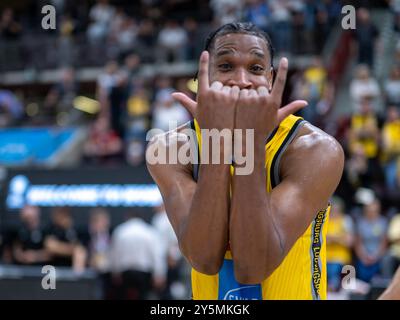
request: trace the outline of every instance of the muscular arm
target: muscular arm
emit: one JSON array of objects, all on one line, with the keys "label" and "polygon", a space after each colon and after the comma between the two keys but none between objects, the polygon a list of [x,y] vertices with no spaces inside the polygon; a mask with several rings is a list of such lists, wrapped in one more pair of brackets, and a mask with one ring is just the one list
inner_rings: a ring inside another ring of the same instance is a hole
[{"label": "muscular arm", "polygon": [[235,265],[235,276],[238,281],[245,284],[259,283],[270,275],[280,264],[296,241],[305,231],[319,210],[327,208],[329,198],[336,188],[342,173],[344,158],[342,148],[334,139],[311,125],[301,128],[299,136],[293,142],[286,151],[282,159],[280,170],[282,179],[281,183],[268,194],[266,190],[266,175],[264,162],[265,154],[265,149],[264,145],[256,141],[254,171],[251,175],[233,175],[233,192],[230,222],[230,244]]},{"label": "muscular arm", "polygon": [[[150,173],[160,189],[169,219],[177,236],[180,248],[183,254],[194,268],[200,272],[207,274],[217,274],[222,264],[228,241],[229,186],[230,173],[228,164],[200,164],[198,183],[192,178],[192,164],[187,165],[177,164],[151,164],[147,161],[147,165]],[[153,148],[160,150],[165,147],[168,155],[169,148],[174,148],[176,143],[180,149],[187,141],[182,143],[173,138],[166,144],[159,138],[150,144],[147,150],[151,152]]]}]

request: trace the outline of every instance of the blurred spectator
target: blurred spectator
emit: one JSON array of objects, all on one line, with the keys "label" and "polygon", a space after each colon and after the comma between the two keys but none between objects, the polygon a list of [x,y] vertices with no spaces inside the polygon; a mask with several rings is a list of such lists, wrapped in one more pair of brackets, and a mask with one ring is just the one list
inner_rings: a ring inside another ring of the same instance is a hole
[{"label": "blurred spectator", "polygon": [[22,104],[14,93],[10,91],[6,90],[0,90],[0,128],[3,127],[10,126],[18,124],[18,121],[23,117],[24,113],[23,105]]},{"label": "blurred spectator", "polygon": [[356,234],[355,251],[357,259],[356,266],[357,279],[358,278],[369,283],[373,277],[379,273],[381,265],[381,261],[386,252],[387,246],[387,241],[386,236],[388,223],[386,218],[381,215],[381,206],[379,200],[376,199],[371,203],[364,205],[363,212],[363,216],[357,219],[356,224]]},{"label": "blurred spectator", "polygon": [[90,9],[89,16],[91,22],[88,28],[87,33],[88,37],[91,42],[97,42],[103,40],[107,35],[109,30],[109,26],[113,18],[115,13],[115,9],[110,5],[108,0],[97,0],[97,3]]},{"label": "blurred spectator", "polygon": [[200,33],[199,26],[199,25],[195,19],[191,17],[189,17],[184,20],[184,29],[186,30],[187,36],[188,42],[187,40],[186,51],[185,56],[187,60],[197,60],[198,56],[201,54],[202,48],[202,37]]},{"label": "blurred spectator", "polygon": [[123,54],[135,48],[136,44],[136,39],[138,27],[136,21],[132,18],[126,15],[123,19],[118,31],[116,35],[115,34],[116,42],[116,43],[119,49],[119,52]]},{"label": "blurred spectator", "polygon": [[374,59],[374,53],[376,40],[378,39],[379,34],[378,30],[371,20],[369,11],[365,8],[359,8],[357,11],[357,28],[353,32],[354,39],[357,45],[358,57],[358,63],[367,65],[371,68],[373,67]]},{"label": "blurred spectator", "polygon": [[2,38],[6,40],[15,40],[19,38],[19,37],[22,33],[22,28],[20,24],[16,21],[14,17],[14,13],[12,8],[5,8],[2,13],[1,15],[0,24],[0,39]]},{"label": "blurred spectator", "polygon": [[188,37],[185,29],[179,25],[176,20],[168,20],[160,31],[158,37],[158,45],[159,47],[157,51],[158,55],[158,62],[162,63],[169,62],[183,61],[186,57],[185,54],[186,46],[188,42]]},{"label": "blurred spectator", "polygon": [[332,207],[328,225],[327,236],[327,269],[328,287],[330,291],[339,291],[341,282],[342,268],[352,262],[352,249],[354,238],[354,229],[353,222],[350,216],[346,215],[344,209],[344,202],[339,198],[334,198],[332,202]]},{"label": "blurred spectator", "polygon": [[74,57],[73,53],[74,49],[74,42],[73,37],[77,27],[77,23],[74,20],[69,13],[61,16],[60,23],[58,45],[58,51],[57,55],[59,62],[59,67],[64,67],[70,65],[72,65],[74,61]]},{"label": "blurred spectator", "polygon": [[153,226],[155,227],[159,234],[166,253],[167,265],[167,274],[166,285],[164,289],[160,294],[160,299],[166,300],[170,300],[175,298],[171,289],[175,285],[179,283],[181,277],[181,273],[183,258],[179,246],[177,238],[166,213],[164,205],[161,205],[155,208],[155,214],[152,221]]},{"label": "blurred spectator", "polygon": [[109,264],[108,257],[111,241],[111,234],[110,219],[109,215],[107,211],[101,208],[94,208],[90,214],[88,229],[87,240],[86,246],[88,250],[88,256],[89,266],[96,270],[100,272],[106,272],[109,268]]},{"label": "blurred spectator", "polygon": [[95,163],[99,162],[105,164],[111,162],[117,161],[121,158],[123,146],[122,141],[115,131],[110,128],[109,121],[107,117],[103,116],[99,116],[96,120],[92,125],[89,134],[88,138],[85,143],[84,148],[84,154],[85,160],[90,163],[94,162]]},{"label": "blurred spectator", "polygon": [[110,110],[110,94],[113,87],[117,84],[119,76],[118,71],[118,67],[119,67],[117,62],[113,60],[107,62],[102,73],[98,77],[97,81],[96,96],[100,104],[101,116],[109,117]]},{"label": "blurred spectator", "polygon": [[[375,108],[377,100],[380,97],[381,93],[379,85],[376,79],[372,76],[371,76],[369,67],[365,65],[359,65],[355,71],[355,76],[350,84],[350,95],[353,101],[353,111],[359,111],[361,102],[366,99],[370,100]],[[377,112],[376,107],[373,111]]]},{"label": "blurred spectator", "polygon": [[44,245],[45,233],[40,220],[40,209],[37,207],[27,205],[21,209],[20,218],[22,224],[18,230],[16,239],[13,246],[13,255],[15,260],[18,264],[29,265],[43,265],[50,260],[50,254],[45,250]]},{"label": "blurred spectator", "polygon": [[111,282],[111,276],[109,268],[110,264],[109,257],[111,242],[111,231],[109,214],[104,208],[94,208],[90,213],[88,228],[81,234],[82,241],[88,253],[88,266],[98,272],[99,280],[101,284],[100,298],[105,299],[109,298]]},{"label": "blurred spectator", "polygon": [[166,132],[188,121],[190,117],[186,109],[173,99],[171,95],[173,91],[166,91],[164,90],[157,96],[153,110],[153,122],[152,127],[155,128],[160,129]]},{"label": "blurred spectator", "polygon": [[389,190],[393,190],[397,187],[396,183],[397,173],[397,163],[400,158],[400,117],[399,110],[394,106],[388,108],[386,121],[383,127],[382,132],[382,156],[385,170],[385,174],[386,186]]},{"label": "blurred spectator", "polygon": [[137,37],[137,49],[139,53],[142,60],[147,63],[155,60],[155,55],[154,48],[156,47],[157,41],[155,26],[153,21],[149,19],[143,19],[139,25]]},{"label": "blurred spectator", "polygon": [[78,119],[80,115],[79,111],[73,108],[73,102],[75,98],[79,92],[79,85],[75,77],[75,73],[74,69],[70,68],[65,68],[60,70],[61,80],[51,88],[46,97],[44,102],[45,112],[54,122],[53,118],[56,117],[58,125],[70,125],[75,123]]},{"label": "blurred spectator", "polygon": [[[292,36],[290,40],[291,44],[290,49],[283,50],[286,52],[290,51],[294,53],[299,55],[309,53],[312,51],[310,34],[307,30],[306,26],[305,17],[303,10],[297,10],[293,12],[291,24],[291,30]],[[278,33],[274,29],[274,34]],[[276,41],[273,42],[276,43]]]},{"label": "blurred spectator", "polygon": [[354,113],[351,119],[351,125],[349,135],[349,144],[350,150],[354,150],[357,145],[361,145],[364,150],[365,154],[369,159],[377,157],[379,149],[379,136],[378,119],[373,111],[369,100],[365,99],[361,102],[360,112]]},{"label": "blurred spectator", "polygon": [[64,207],[65,208],[55,208],[53,211],[51,216],[52,222],[47,231],[44,243],[46,250],[51,254],[52,258],[50,262],[52,265],[57,266],[72,267],[74,271],[79,272],[84,271],[86,264],[87,253],[80,241],[78,235],[78,233],[73,224],[73,220],[69,209]]},{"label": "blurred spectator", "polygon": [[268,33],[270,26],[270,18],[271,12],[269,7],[267,1],[261,0],[247,0],[243,9],[244,13],[244,20],[252,23],[262,30]]},{"label": "blurred spectator", "polygon": [[301,99],[307,100],[308,106],[302,110],[302,116],[307,120],[313,123],[315,123],[317,115],[317,105],[326,89],[328,84],[327,73],[323,65],[320,57],[317,56],[313,58],[312,62],[308,68],[304,72],[304,82],[303,95]]},{"label": "blurred spectator", "polygon": [[384,84],[384,91],[386,106],[391,105],[395,106],[400,109],[400,66],[396,64],[391,70],[389,79],[386,80]]},{"label": "blurred spectator", "polygon": [[329,17],[328,12],[323,7],[319,7],[316,12],[316,17],[315,26],[312,31],[314,32],[314,38],[315,52],[318,54],[322,54],[323,49],[327,39],[328,39],[329,34],[330,30]]},{"label": "blurred spectator", "polygon": [[214,19],[218,26],[228,23],[235,22],[241,20],[242,16],[242,5],[243,5],[241,0],[210,0],[209,4],[213,12]]},{"label": "blurred spectator", "polygon": [[289,0],[270,0],[269,2],[272,14],[271,13],[272,27],[272,41],[278,53],[286,53],[290,52],[291,48],[292,35],[291,24],[291,15],[289,5],[290,5]]},{"label": "blurred spectator", "polygon": [[389,247],[388,252],[383,261],[383,272],[386,278],[391,278],[397,269],[400,265],[400,213],[393,216],[390,222],[388,230],[388,235],[387,235],[389,243]]},{"label": "blurred spectator", "polygon": [[111,249],[110,254],[110,265],[117,299],[124,299],[141,300],[148,299],[153,287],[160,291],[165,286],[166,265],[164,247],[155,229],[140,218],[135,212],[129,214],[128,220],[116,227],[112,235]]}]

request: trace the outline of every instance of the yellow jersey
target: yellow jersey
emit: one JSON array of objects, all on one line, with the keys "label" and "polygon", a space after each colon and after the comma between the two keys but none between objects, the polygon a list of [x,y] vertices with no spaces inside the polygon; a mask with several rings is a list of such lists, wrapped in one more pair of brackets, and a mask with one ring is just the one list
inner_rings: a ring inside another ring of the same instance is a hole
[{"label": "yellow jersey", "polygon": [[[328,219],[330,207],[317,213],[315,217],[305,232],[295,243],[278,268],[267,278],[258,285],[246,285],[238,283],[235,278],[232,257],[228,247],[221,270],[215,275],[205,275],[193,269],[191,273],[192,281],[192,298],[196,300],[252,300],[287,299],[326,299],[327,284],[326,273],[326,229],[325,225]],[[267,141],[265,149],[265,166],[267,175],[266,188],[267,192],[271,192],[274,187],[280,183],[279,170],[279,164],[282,155],[295,136],[299,129],[305,121],[301,118],[290,115],[272,132]],[[198,124],[196,120],[190,123],[196,134],[198,149],[201,150],[201,132]],[[198,172],[198,165],[194,165],[193,177],[197,182]]]}]

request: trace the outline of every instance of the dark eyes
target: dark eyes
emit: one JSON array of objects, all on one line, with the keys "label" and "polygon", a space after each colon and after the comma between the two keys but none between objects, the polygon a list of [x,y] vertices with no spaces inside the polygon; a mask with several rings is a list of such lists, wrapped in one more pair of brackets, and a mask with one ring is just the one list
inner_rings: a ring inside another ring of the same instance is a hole
[{"label": "dark eyes", "polygon": [[[266,69],[260,65],[251,65],[249,69],[251,71],[249,72],[257,73],[261,73]],[[232,69],[232,65],[228,63],[223,63],[218,65],[218,69],[223,72],[226,72],[231,70]]]},{"label": "dark eyes", "polygon": [[231,65],[227,63],[223,63],[223,64],[218,65],[218,68],[223,71],[227,71],[231,69]]}]

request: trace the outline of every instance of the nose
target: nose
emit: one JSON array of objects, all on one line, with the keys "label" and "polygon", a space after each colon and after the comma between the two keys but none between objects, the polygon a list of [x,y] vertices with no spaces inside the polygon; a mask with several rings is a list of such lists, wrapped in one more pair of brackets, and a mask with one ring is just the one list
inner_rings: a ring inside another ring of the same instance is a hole
[{"label": "nose", "polygon": [[247,71],[241,68],[239,69],[237,69],[232,76],[232,78],[228,81],[228,85],[231,86],[237,86],[241,89],[251,89],[252,87],[252,82],[250,82]]}]

